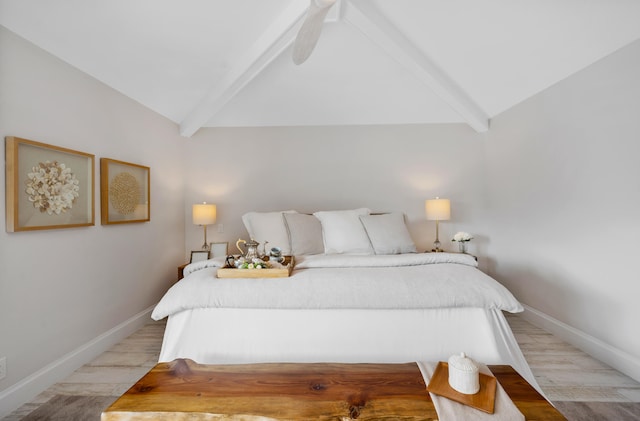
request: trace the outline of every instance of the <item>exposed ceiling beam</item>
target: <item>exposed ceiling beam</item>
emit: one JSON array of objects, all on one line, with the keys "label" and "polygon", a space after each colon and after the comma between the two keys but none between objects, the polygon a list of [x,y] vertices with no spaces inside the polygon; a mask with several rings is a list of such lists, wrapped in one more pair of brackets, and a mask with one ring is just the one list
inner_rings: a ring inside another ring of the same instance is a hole
[{"label": "exposed ceiling beam", "polygon": [[[411,42],[367,1],[343,0],[336,5],[336,14],[333,19],[341,19],[355,27],[424,83],[450,106],[473,128],[480,133],[489,129],[489,119],[485,112],[472,100],[466,92],[435,63]],[[267,66],[294,42],[299,24],[304,18],[308,9],[308,2],[292,1],[288,6],[262,34],[247,52],[214,87],[209,90],[200,102],[183,120],[180,125],[180,135],[190,137],[202,127]]]},{"label": "exposed ceiling beam", "polygon": [[230,100],[288,47],[293,43],[297,34],[297,27],[306,14],[308,7],[308,2],[292,1],[289,5],[260,36],[247,52],[230,71],[209,90],[198,105],[192,110],[180,124],[180,135],[190,137],[208,122]]},{"label": "exposed ceiling beam", "polygon": [[325,19],[325,22],[328,22],[335,23],[340,21],[342,16],[343,3],[347,3],[347,0],[336,0],[335,4],[331,7]]},{"label": "exposed ceiling beam", "polygon": [[473,101],[467,93],[434,62],[411,42],[393,25],[377,11],[370,1],[349,0],[344,2],[343,20],[351,24],[412,73],[450,106],[474,129],[479,132],[486,132],[489,127],[489,119],[485,112]]}]

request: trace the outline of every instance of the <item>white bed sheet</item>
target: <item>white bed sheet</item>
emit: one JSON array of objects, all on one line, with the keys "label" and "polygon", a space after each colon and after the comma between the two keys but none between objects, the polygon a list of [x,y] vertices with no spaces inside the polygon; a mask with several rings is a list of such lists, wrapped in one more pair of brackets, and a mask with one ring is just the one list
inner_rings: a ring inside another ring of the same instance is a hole
[{"label": "white bed sheet", "polygon": [[522,306],[504,286],[477,269],[475,259],[469,255],[446,253],[415,253],[411,254],[374,256],[322,255],[301,257],[291,276],[282,278],[217,278],[216,273],[220,262],[213,260],[199,262],[200,266],[192,266],[188,275],[169,290],[154,309],[152,316],[155,320],[190,309],[202,308],[289,309],[414,309],[467,307],[494,308],[514,312],[523,311]]},{"label": "white bed sheet", "polygon": [[288,309],[197,308],[180,312],[169,316],[159,361],[166,362],[179,358],[189,358],[201,364],[219,364],[273,362],[297,362],[396,363],[420,361],[446,361],[451,354],[463,352],[484,364],[510,364],[531,384],[542,393],[523,355],[501,310],[476,308],[408,309],[314,309],[308,310]]}]

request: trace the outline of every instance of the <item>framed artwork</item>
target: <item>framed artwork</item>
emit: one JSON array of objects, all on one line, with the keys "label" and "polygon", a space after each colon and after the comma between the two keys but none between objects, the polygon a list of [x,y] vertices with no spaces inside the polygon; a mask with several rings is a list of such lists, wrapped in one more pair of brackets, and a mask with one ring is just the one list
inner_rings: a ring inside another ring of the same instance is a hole
[{"label": "framed artwork", "polygon": [[209,251],[205,250],[201,250],[197,251],[192,251],[191,254],[190,263],[207,260],[209,259]]},{"label": "framed artwork", "polygon": [[94,155],[21,138],[15,137],[5,137],[6,186],[6,231],[11,232],[91,226],[95,225],[94,192],[94,172],[95,162]]},{"label": "framed artwork", "polygon": [[101,221],[102,225],[145,222],[150,221],[150,168],[145,166],[125,162],[107,158],[100,158]]},{"label": "framed artwork", "polygon": [[228,252],[228,242],[211,242],[210,245],[211,256],[214,257],[226,257]]}]

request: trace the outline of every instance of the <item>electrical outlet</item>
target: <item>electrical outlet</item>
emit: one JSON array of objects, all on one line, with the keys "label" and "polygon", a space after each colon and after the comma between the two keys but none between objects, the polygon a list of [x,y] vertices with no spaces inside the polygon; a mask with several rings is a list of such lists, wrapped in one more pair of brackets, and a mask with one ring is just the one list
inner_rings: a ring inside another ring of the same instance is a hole
[{"label": "electrical outlet", "polygon": [[224,231],[224,227],[222,223],[219,223],[217,227],[217,232],[219,233],[223,233]]},{"label": "electrical outlet", "polygon": [[7,370],[6,369],[6,357],[2,357],[1,359],[0,357],[0,380],[6,377]]}]

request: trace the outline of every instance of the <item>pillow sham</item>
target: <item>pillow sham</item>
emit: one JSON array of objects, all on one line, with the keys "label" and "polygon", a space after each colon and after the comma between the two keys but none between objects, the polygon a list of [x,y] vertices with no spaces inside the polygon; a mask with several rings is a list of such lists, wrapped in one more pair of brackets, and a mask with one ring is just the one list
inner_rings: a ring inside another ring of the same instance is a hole
[{"label": "pillow sham", "polygon": [[373,250],[363,226],[359,219],[360,216],[369,215],[371,211],[366,208],[358,208],[360,209],[337,211],[320,211],[312,214],[320,220],[322,228],[324,251],[327,254],[373,254]]},{"label": "pillow sham", "polygon": [[311,255],[324,253],[324,247],[322,233],[322,227],[319,219],[312,215],[296,213],[283,213],[286,228],[288,232],[292,255]]},{"label": "pillow sham", "polygon": [[390,254],[413,253],[417,252],[416,247],[410,235],[405,223],[404,214],[396,212],[385,214],[359,216],[360,220],[368,236],[374,251],[376,255]]},{"label": "pillow sham", "polygon": [[285,213],[296,213],[295,209],[287,211],[267,212],[250,212],[246,213],[242,216],[242,220],[249,234],[250,238],[255,240],[263,245],[268,242],[267,248],[276,247],[281,247],[283,255],[291,255],[291,247],[289,242],[289,238],[282,215]]}]

